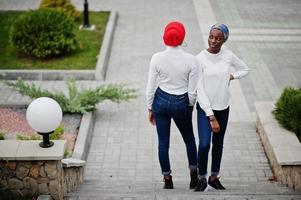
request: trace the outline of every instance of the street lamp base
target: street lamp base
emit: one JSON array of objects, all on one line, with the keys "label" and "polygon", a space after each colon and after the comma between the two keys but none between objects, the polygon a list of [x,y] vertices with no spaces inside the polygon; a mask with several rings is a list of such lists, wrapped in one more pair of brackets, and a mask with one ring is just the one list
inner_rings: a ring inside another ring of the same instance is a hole
[{"label": "street lamp base", "polygon": [[96,29],[96,26],[94,25],[87,26],[81,25],[79,27],[80,30],[84,30],[93,31]]},{"label": "street lamp base", "polygon": [[55,131],[50,131],[52,132],[48,132],[44,133],[38,132],[38,134],[42,135],[43,139],[44,140],[40,143],[39,144],[40,147],[44,148],[48,148],[54,145],[54,144],[51,140],[50,142],[50,138],[49,135]]},{"label": "street lamp base", "polygon": [[49,142],[49,143],[40,142],[39,145],[40,147],[44,148],[48,148],[54,145],[54,142],[50,141]]}]

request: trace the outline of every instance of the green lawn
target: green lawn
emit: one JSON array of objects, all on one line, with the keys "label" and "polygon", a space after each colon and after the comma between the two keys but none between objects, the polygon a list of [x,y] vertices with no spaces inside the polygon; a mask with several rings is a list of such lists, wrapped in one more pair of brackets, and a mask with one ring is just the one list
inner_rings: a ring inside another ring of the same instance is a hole
[{"label": "green lawn", "polygon": [[[97,56],[99,53],[105,31],[106,26],[109,16],[110,12],[90,12],[89,18],[90,20],[90,24],[96,25],[96,31],[85,31],[76,29],[76,36],[80,46],[78,50],[69,55],[67,55],[53,59],[41,60],[26,57],[23,55],[19,55],[10,43],[9,40],[9,31],[12,24],[22,12],[10,11],[0,11],[0,69],[94,69],[96,65],[97,60]],[[81,23],[82,22],[78,22],[78,28]]]}]

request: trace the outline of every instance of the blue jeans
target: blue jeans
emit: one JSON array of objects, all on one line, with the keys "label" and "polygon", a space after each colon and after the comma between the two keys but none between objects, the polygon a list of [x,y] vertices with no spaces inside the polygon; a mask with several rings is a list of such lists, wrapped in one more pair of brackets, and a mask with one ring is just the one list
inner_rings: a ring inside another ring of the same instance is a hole
[{"label": "blue jeans", "polygon": [[220,126],[220,131],[217,133],[212,133],[211,127],[209,121],[209,120],[204,111],[200,107],[197,103],[197,114],[198,130],[199,138],[198,161],[198,165],[199,173],[202,177],[207,175],[208,155],[210,147],[211,137],[212,134],[212,155],[211,174],[216,176],[219,174],[221,161],[223,150],[223,143],[227,125],[228,121],[229,111],[229,106],[227,109],[218,111],[214,110],[214,114]]},{"label": "blue jeans", "polygon": [[158,137],[158,149],[159,159],[161,170],[163,175],[169,175],[171,172],[169,157],[170,131],[171,123],[171,119],[173,119],[183,138],[186,148],[189,166],[190,170],[197,170],[197,153],[195,139],[193,131],[192,122],[192,113],[189,107],[189,101],[187,93],[182,95],[173,95],[169,94],[158,88],[155,94],[154,100],[152,105],[152,109],[155,119]]}]

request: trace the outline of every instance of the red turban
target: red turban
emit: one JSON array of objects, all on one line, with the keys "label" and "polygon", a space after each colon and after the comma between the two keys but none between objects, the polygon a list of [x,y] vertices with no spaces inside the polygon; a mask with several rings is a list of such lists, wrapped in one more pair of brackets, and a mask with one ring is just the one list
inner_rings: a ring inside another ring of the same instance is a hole
[{"label": "red turban", "polygon": [[175,46],[181,45],[185,37],[185,29],[182,23],[178,22],[175,21],[168,24],[165,28],[163,38],[165,45],[170,46],[177,47]]}]

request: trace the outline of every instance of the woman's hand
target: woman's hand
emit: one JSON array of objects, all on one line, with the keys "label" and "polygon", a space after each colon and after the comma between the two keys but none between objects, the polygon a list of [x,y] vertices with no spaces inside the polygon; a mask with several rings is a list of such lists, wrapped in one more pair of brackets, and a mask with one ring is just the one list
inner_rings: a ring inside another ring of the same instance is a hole
[{"label": "woman's hand", "polygon": [[209,120],[212,131],[212,132],[217,133],[220,131],[220,127],[219,124],[214,115],[210,116],[209,115]]},{"label": "woman's hand", "polygon": [[148,109],[148,118],[149,122],[153,125],[155,125],[155,120],[154,116],[152,112],[152,110]]},{"label": "woman's hand", "polygon": [[234,80],[234,77],[231,73],[230,76],[228,83],[228,86],[230,86],[231,79],[232,80]]}]

